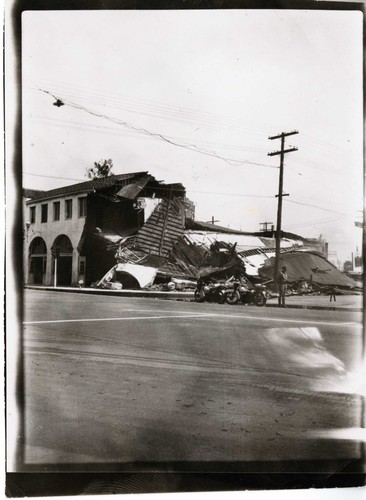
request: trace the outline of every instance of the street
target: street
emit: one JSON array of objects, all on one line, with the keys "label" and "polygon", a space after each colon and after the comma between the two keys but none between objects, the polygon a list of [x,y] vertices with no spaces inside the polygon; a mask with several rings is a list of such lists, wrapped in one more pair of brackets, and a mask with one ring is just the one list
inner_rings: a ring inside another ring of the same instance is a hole
[{"label": "street", "polygon": [[41,470],[67,464],[77,470],[97,464],[102,470],[113,470],[114,464],[159,463],[267,463],[311,462],[357,460],[362,452],[360,440],[353,431],[362,427],[362,398],[349,390],[352,371],[359,367],[362,342],[361,314],[353,312],[266,308],[239,305],[235,306],[191,302],[26,290],[24,298],[25,440],[25,464],[40,465]]}]

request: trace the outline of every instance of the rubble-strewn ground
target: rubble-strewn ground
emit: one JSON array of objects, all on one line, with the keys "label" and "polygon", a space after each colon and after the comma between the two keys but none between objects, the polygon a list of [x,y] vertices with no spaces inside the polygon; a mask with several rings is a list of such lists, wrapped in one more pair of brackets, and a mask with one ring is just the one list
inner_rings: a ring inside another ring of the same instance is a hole
[{"label": "rubble-strewn ground", "polygon": [[26,310],[24,336],[26,409],[25,413],[26,439],[25,457],[28,464],[44,464],[51,468],[56,464],[69,464],[77,470],[91,464],[101,464],[102,471],[119,464],[138,462],[189,462],[310,461],[306,467],[318,467],[311,460],[351,461],[360,457],[360,442],[351,431],[360,427],[361,397],[347,392],[350,385],[349,374],[358,364],[363,332],[358,322],[361,315],[349,312],[296,310],[165,301],[119,297],[55,293],[47,291],[27,290],[25,297]]}]

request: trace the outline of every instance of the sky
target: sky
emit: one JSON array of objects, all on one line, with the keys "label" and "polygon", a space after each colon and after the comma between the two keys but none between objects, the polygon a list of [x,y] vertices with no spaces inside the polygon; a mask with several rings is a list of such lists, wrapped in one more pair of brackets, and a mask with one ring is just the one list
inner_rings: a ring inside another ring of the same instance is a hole
[{"label": "sky", "polygon": [[[356,12],[326,11],[203,10],[199,11],[55,11],[24,12],[22,18],[22,89],[23,187],[38,189],[50,189],[85,180],[86,169],[101,159],[113,159],[115,174],[147,170],[159,180],[184,183],[189,198],[196,203],[196,220],[210,221],[213,216],[219,225],[246,231],[258,231],[262,222],[276,223],[279,168],[279,156],[270,157],[267,153],[280,150],[280,140],[269,140],[270,135],[297,130],[298,134],[286,138],[286,147],[298,147],[297,151],[285,155],[284,190],[282,229],[307,237],[324,236],[340,260],[348,260],[358,247],[361,252],[362,230],[355,227],[354,222],[363,218],[363,146],[362,15]],[[66,103],[61,107],[53,106],[54,96]]]}]

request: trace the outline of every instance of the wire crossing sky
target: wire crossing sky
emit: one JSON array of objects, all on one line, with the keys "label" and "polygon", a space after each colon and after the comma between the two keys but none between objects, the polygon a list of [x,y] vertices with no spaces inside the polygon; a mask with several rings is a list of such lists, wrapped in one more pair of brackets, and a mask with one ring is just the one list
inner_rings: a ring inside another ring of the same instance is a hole
[{"label": "wire crossing sky", "polygon": [[[290,193],[283,207],[283,229],[316,238],[321,233],[329,240],[329,248],[345,261],[361,244],[362,231],[354,226],[363,207],[362,17],[360,13],[341,11],[257,11],[253,10],[157,11],[101,11],[82,11],[24,12],[22,29],[22,77],[23,185],[28,188],[49,189],[86,179],[85,172],[95,161],[112,157],[115,174],[147,170],[159,180],[184,183],[189,198],[196,202],[196,219],[203,220],[220,219],[220,225],[247,231],[258,231],[260,222],[276,220],[279,158],[269,158],[266,153],[279,149],[281,141],[267,139],[283,131],[299,130],[299,134],[288,138],[285,145],[299,150],[285,157],[284,192]],[[53,98],[62,100],[64,106],[53,106]],[[323,219],[327,211],[340,217]]]},{"label": "wire crossing sky", "polygon": [[213,152],[206,151],[199,149],[196,145],[192,144],[188,145],[180,144],[167,137],[159,133],[150,131],[143,128],[134,126],[126,122],[110,116],[94,112],[87,108],[76,103],[70,102],[55,96],[48,91],[47,90],[39,89],[40,91],[50,95],[57,101],[53,104],[59,107],[66,104],[76,109],[82,110],[90,114],[90,115],[105,119],[134,131],[135,131],[166,142],[174,146],[179,147],[202,154],[209,156],[211,156],[224,161],[230,165],[237,164],[243,164],[247,163],[268,168],[279,168],[272,165],[268,165],[252,162],[248,160],[241,160],[223,157]]}]

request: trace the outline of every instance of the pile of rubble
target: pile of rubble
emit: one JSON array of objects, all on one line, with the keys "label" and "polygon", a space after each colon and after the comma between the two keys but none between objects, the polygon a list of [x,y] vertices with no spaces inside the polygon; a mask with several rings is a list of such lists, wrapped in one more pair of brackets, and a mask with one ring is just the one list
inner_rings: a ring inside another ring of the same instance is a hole
[{"label": "pile of rubble", "polygon": [[[174,244],[168,257],[159,256],[142,250],[137,245],[134,237],[125,238],[120,242],[115,255],[117,263],[95,286],[100,288],[119,289],[125,288],[169,291],[190,290],[194,289],[199,278],[208,276],[217,281],[225,281],[234,276],[245,276],[251,284],[266,283],[269,295],[274,291],[273,273],[274,263],[274,257],[264,256],[262,264],[258,269],[258,274],[249,274],[247,270],[249,263],[244,251],[239,252],[236,244],[218,240],[213,242],[207,241],[202,243],[192,240],[191,234],[182,234]],[[316,295],[329,293],[330,288],[334,289],[336,293],[361,293],[362,289],[359,284],[339,271],[332,264],[318,253],[290,249],[281,253],[281,265],[286,265],[288,272],[288,294],[293,295],[311,294]]]}]

